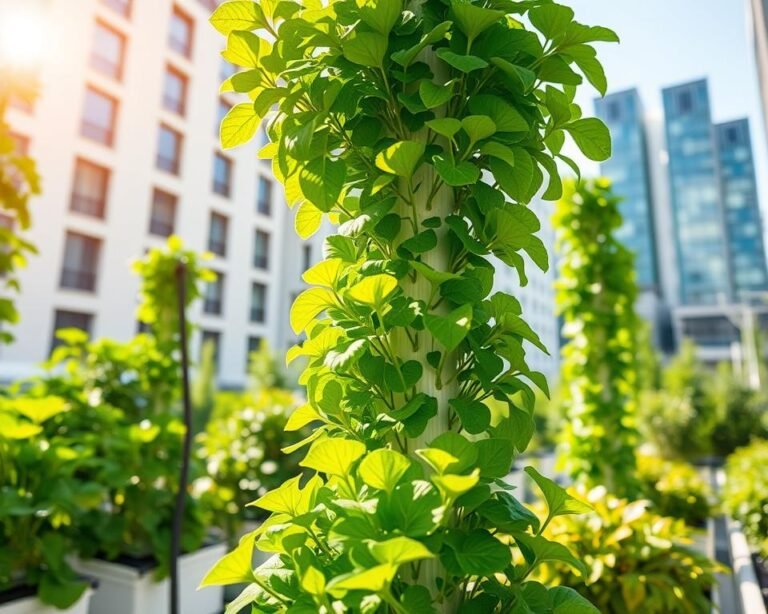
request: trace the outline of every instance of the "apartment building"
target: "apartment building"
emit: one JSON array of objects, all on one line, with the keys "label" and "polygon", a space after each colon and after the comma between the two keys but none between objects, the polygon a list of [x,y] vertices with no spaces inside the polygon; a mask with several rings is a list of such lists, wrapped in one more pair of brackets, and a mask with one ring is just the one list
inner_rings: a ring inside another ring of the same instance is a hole
[{"label": "apartment building", "polygon": [[50,32],[49,46],[40,73],[40,95],[34,106],[12,105],[7,117],[18,139],[37,161],[43,181],[43,195],[33,203],[34,224],[28,238],[40,249],[22,275],[23,291],[17,303],[24,320],[13,330],[17,342],[0,350],[0,380],[28,375],[48,354],[54,343],[54,329],[77,326],[94,336],[127,340],[138,331],[135,314],[138,280],[130,273],[130,262],[175,233],[192,249],[211,252],[217,280],[205,288],[204,298],[190,316],[200,327],[192,343],[195,355],[204,339],[216,344],[221,384],[239,386],[245,381],[247,355],[265,339],[281,351],[294,340],[286,319],[292,298],[302,287],[301,272],[321,257],[322,235],[304,244],[294,235],[292,215],[266,161],[258,159],[258,142],[226,153],[219,148],[218,124],[235,100],[219,93],[219,83],[235,70],[219,57],[224,42],[207,21],[218,0],[47,0],[43,5]]}]

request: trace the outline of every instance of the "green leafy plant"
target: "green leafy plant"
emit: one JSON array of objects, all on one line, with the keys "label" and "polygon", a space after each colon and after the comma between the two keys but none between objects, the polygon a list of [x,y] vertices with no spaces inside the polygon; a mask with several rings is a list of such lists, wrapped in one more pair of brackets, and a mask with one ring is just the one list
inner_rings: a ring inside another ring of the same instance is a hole
[{"label": "green leafy plant", "polygon": [[73,527],[85,511],[98,506],[103,499],[100,485],[79,479],[78,474],[87,463],[91,452],[86,443],[73,441],[51,432],[48,423],[71,410],[63,399],[56,397],[22,397],[0,400],[0,592],[26,586],[34,588],[41,602],[63,609],[69,607],[80,599],[89,584],[76,576],[66,559],[74,548]]},{"label": "green leafy plant", "polygon": [[712,504],[713,496],[711,488],[694,467],[684,462],[665,460],[655,456],[639,455],[637,464],[638,476],[641,482],[643,496],[653,504],[653,511],[662,516],[667,516],[684,520],[687,525],[694,527],[703,525],[713,512]]},{"label": "green leafy plant", "polygon": [[[525,284],[524,253],[541,268],[548,267],[546,248],[536,235],[540,222],[526,205],[543,186],[545,199],[559,199],[562,189],[556,159],[575,166],[561,151],[568,137],[590,158],[604,161],[610,154],[610,136],[600,120],[583,117],[573,98],[584,77],[604,93],[605,76],[591,43],[618,40],[609,29],[578,24],[571,9],[548,1],[342,0],[331,2],[279,0],[270,2],[227,1],[214,12],[210,22],[228,39],[224,57],[242,68],[221,89],[249,94],[221,122],[222,146],[231,148],[251,139],[265,116],[270,143],[263,149],[296,212],[296,229],[303,238],[313,234],[325,218],[339,227],[326,243],[326,260],[304,274],[310,287],[295,300],[290,319],[294,331],[307,339],[287,356],[309,360],[300,382],[307,387],[308,405],[294,413],[295,427],[314,424],[302,464],[306,472],[253,502],[273,515],[212,570],[203,584],[251,583],[230,610],[252,603],[261,611],[330,610],[421,612],[474,608],[489,612],[524,608],[539,589],[528,588],[527,576],[547,555],[579,564],[566,550],[539,534],[551,517],[585,508],[538,474],[551,506],[542,522],[509,493],[504,480],[516,454],[525,449],[533,433],[533,385],[546,389],[545,377],[526,366],[524,341],[543,347],[513,295],[492,292],[495,256],[516,270]],[[591,610],[570,590],[546,595],[553,611]],[[251,570],[253,544],[276,555],[267,565]],[[493,420],[484,400],[499,399],[507,408]],[[526,565],[512,566],[511,551],[520,549],[528,556]]]},{"label": "green leafy plant", "polygon": [[285,455],[280,450],[291,446],[312,434],[307,426],[295,431],[286,431],[286,427],[291,428],[291,416],[302,405],[296,396],[285,390],[265,389],[257,393],[247,394],[221,393],[217,395],[213,415],[205,431],[198,438],[198,455],[207,468],[207,476],[197,481],[195,488],[200,494],[203,504],[211,509],[215,524],[223,530],[230,544],[235,545],[245,521],[263,520],[267,515],[265,511],[247,504],[300,474],[299,462],[303,456],[299,450]]},{"label": "green leafy plant", "polygon": [[34,87],[30,87],[31,79],[23,79],[0,70],[0,290],[0,344],[12,342],[13,336],[4,327],[18,322],[19,318],[12,296],[20,290],[18,271],[26,265],[28,255],[36,253],[35,247],[21,236],[30,226],[31,220],[29,200],[41,192],[40,178],[33,159],[21,151],[4,117],[11,95],[31,101],[35,98]]},{"label": "green leafy plant", "polygon": [[538,579],[572,587],[587,598],[605,614],[626,614],[641,611],[651,614],[666,614],[670,612],[697,614],[711,611],[709,592],[715,583],[715,574],[725,571],[718,564],[690,548],[690,529],[680,520],[662,517],[648,510],[646,501],[629,502],[609,496],[603,487],[588,492],[587,499],[594,508],[594,513],[578,516],[561,517],[552,522],[546,535],[566,545],[591,569],[586,582],[570,568],[557,563],[548,564],[542,569]]},{"label": "green leafy plant", "polygon": [[613,494],[630,497],[637,492],[634,450],[638,439],[635,424],[637,395],[635,337],[638,320],[633,308],[637,295],[632,253],[614,237],[622,222],[618,207],[619,199],[613,194],[608,180],[599,180],[568,183],[553,218],[560,261],[560,275],[557,284],[558,311],[564,322],[563,335],[568,341],[562,351],[561,400],[568,412],[562,441],[564,465],[574,479],[589,486],[605,485]]},{"label": "green leafy plant", "polygon": [[768,471],[768,441],[757,440],[749,446],[739,449],[728,458],[726,465],[726,481],[722,495],[724,508],[732,517],[741,523],[744,531],[751,543],[759,550],[763,557],[768,557]]}]

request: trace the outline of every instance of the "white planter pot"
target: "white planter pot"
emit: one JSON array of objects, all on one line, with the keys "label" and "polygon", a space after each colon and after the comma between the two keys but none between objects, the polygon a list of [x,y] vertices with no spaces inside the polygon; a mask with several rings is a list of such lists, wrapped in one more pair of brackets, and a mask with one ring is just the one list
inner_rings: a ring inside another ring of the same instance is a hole
[{"label": "white planter pot", "polygon": [[78,602],[69,609],[63,610],[41,603],[35,595],[11,601],[0,605],[0,614],[86,614],[88,611],[89,602],[93,594],[93,589],[88,588]]},{"label": "white planter pot", "polygon": [[[73,565],[79,573],[96,578],[99,583],[99,589],[92,600],[88,610],[88,614],[163,614],[169,611],[169,580],[154,581],[153,570],[140,570],[124,564],[93,559],[77,561]],[[223,610],[223,587],[208,587],[197,591],[198,585],[208,571],[226,552],[226,544],[216,544],[179,557],[179,593],[181,614],[217,614]]]}]

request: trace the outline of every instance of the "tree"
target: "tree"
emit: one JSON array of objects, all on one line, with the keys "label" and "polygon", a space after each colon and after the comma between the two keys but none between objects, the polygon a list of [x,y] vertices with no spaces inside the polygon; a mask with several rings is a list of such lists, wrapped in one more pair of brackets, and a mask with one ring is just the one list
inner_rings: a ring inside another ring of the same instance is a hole
[{"label": "tree", "polygon": [[[289,609],[415,612],[456,611],[460,606],[488,612],[575,603],[580,598],[566,589],[547,589],[525,579],[544,554],[582,566],[565,549],[540,535],[551,517],[587,508],[531,468],[551,507],[543,523],[517,500],[503,481],[516,455],[525,449],[533,433],[533,385],[546,389],[544,375],[531,371],[525,360],[524,341],[543,347],[513,295],[493,292],[493,255],[517,270],[525,284],[524,252],[541,268],[549,266],[536,215],[526,205],[547,181],[544,197],[556,200],[563,190],[556,163],[568,136],[590,157],[602,161],[610,155],[609,131],[598,119],[583,118],[573,99],[583,75],[604,93],[606,79],[590,42],[618,40],[613,31],[576,23],[572,9],[545,0],[480,2],[467,0],[340,0],[333,2],[275,0],[268,2],[227,2],[215,11],[210,22],[228,38],[224,58],[242,67],[221,89],[249,94],[249,100],[234,107],[221,123],[222,145],[232,147],[249,141],[266,115],[269,143],[264,150],[296,211],[296,231],[306,239],[328,218],[339,230],[326,240],[326,259],[303,275],[312,287],[298,296],[291,310],[291,326],[307,340],[290,351],[287,358],[308,357],[301,381],[307,388],[308,404],[293,414],[288,429],[315,424],[303,462],[306,477],[288,481],[253,504],[274,514],[210,572],[203,584],[252,582],[237,603],[281,612]],[[250,563],[253,544],[281,556],[253,572]],[[492,422],[486,399],[503,401],[507,409]],[[528,562],[512,566],[512,550],[525,553]]]},{"label": "tree", "polygon": [[637,439],[635,426],[637,394],[636,351],[636,332],[639,322],[634,310],[637,294],[633,254],[616,239],[615,232],[623,223],[617,206],[620,200],[612,193],[609,180],[599,179],[594,181],[568,182],[562,199],[558,202],[554,219],[560,263],[560,276],[557,285],[558,310],[564,321],[563,335],[569,340],[563,349],[561,384],[568,417],[563,438],[563,450],[566,467],[575,480],[590,486],[605,485],[609,491],[623,497],[637,494],[635,450]]},{"label": "tree", "polygon": [[29,203],[31,198],[40,193],[41,187],[34,160],[20,150],[18,141],[14,138],[9,125],[5,120],[5,114],[12,95],[31,101],[35,99],[35,89],[29,85],[29,78],[24,82],[0,69],[0,344],[9,343],[13,340],[12,334],[3,328],[7,325],[16,324],[20,318],[12,297],[20,290],[18,272],[26,265],[27,257],[35,252],[34,246],[19,233],[29,229],[31,222]]}]

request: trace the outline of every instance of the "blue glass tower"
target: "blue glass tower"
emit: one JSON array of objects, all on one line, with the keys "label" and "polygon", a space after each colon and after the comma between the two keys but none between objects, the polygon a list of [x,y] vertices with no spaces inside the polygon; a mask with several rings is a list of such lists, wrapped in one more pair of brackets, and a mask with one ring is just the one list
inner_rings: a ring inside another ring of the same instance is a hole
[{"label": "blue glass tower", "polygon": [[733,283],[736,300],[749,298],[747,293],[768,291],[768,273],[766,263],[761,219],[759,207],[753,154],[748,119],[744,119],[717,125],[716,131],[720,162],[730,264],[733,276]]},{"label": "blue glass tower", "polygon": [[666,122],[671,198],[680,286],[680,302],[684,305],[711,305],[730,302],[733,297],[726,235],[724,231],[725,217],[722,204],[719,162],[712,122],[707,82],[702,80],[665,89],[663,93]]},{"label": "blue glass tower", "polygon": [[637,280],[641,290],[657,289],[659,281],[658,275],[653,210],[643,111],[640,97],[636,88],[595,100],[596,113],[609,127],[613,141],[613,157],[601,166],[601,173],[612,180],[615,192],[623,198],[620,208],[624,222],[617,235],[628,248],[634,252]]}]

